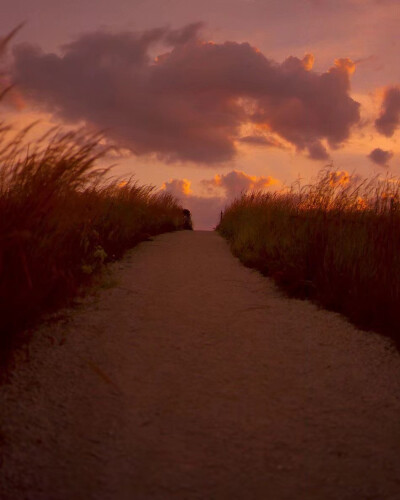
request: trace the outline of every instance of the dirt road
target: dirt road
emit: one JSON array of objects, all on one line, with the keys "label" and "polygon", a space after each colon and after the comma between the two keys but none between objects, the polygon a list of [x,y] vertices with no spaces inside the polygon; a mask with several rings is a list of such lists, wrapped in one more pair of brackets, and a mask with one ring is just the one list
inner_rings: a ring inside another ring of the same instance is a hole
[{"label": "dirt road", "polygon": [[160,236],[133,249],[124,260],[114,265],[109,285],[58,322],[36,331],[26,360],[21,360],[10,385],[0,388],[0,427],[2,434],[2,466],[0,470],[0,498],[21,500],[244,499],[316,499],[321,500],[400,499],[400,357],[390,349],[388,341],[372,333],[359,332],[338,315],[317,309],[313,304],[282,297],[269,280],[241,265],[218,235],[210,232],[182,232]]}]

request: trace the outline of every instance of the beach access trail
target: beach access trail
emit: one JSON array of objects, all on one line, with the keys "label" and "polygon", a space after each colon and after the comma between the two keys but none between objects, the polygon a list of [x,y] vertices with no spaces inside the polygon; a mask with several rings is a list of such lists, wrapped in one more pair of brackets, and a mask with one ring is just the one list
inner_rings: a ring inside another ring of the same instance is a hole
[{"label": "beach access trail", "polygon": [[60,314],[58,319],[35,330],[29,346],[21,351],[9,383],[0,387],[0,499],[36,500],[237,499],[375,500],[400,499],[400,357],[386,338],[358,330],[337,314],[321,310],[309,302],[290,299],[280,293],[270,280],[240,264],[217,232],[184,231],[161,235],[136,247],[122,260],[112,265],[104,286],[78,306]]}]

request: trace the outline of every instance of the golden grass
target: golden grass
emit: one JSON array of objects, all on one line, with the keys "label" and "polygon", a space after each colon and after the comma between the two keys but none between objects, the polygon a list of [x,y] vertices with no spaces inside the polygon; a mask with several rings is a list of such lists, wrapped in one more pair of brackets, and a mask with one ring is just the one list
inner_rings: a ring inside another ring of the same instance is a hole
[{"label": "golden grass", "polygon": [[8,351],[15,333],[48,311],[66,303],[91,276],[101,269],[105,262],[121,257],[125,251],[151,235],[180,228],[183,224],[182,209],[173,197],[164,193],[155,193],[152,187],[138,185],[135,181],[122,182],[108,178],[108,171],[95,168],[99,155],[99,136],[86,137],[81,134],[55,132],[52,138],[47,137],[27,149],[23,144],[26,131],[10,139],[8,127],[3,126],[0,131],[0,348],[3,353]]},{"label": "golden grass", "polygon": [[387,178],[383,181],[377,178],[363,181],[328,168],[322,171],[314,184],[303,187],[296,185],[286,192],[245,194],[230,205],[226,210],[217,229],[230,242],[233,252],[246,264],[253,267],[270,276],[291,295],[303,298],[310,298],[327,308],[343,313],[357,325],[384,333],[400,342],[400,180]]}]

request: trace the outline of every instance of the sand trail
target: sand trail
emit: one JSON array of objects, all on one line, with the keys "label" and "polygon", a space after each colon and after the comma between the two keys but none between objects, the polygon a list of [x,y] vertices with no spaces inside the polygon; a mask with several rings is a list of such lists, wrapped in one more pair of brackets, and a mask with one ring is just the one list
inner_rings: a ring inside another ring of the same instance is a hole
[{"label": "sand trail", "polygon": [[313,304],[283,297],[269,280],[240,264],[230,253],[226,242],[215,233],[195,231],[162,235],[133,249],[122,261],[113,265],[108,285],[76,310],[68,311],[65,320],[40,327],[29,347],[29,359],[20,362],[9,384],[0,388],[0,430],[1,434],[0,499],[59,500],[82,499],[325,499],[400,499],[400,358],[385,338],[357,330],[336,314],[317,309]]}]

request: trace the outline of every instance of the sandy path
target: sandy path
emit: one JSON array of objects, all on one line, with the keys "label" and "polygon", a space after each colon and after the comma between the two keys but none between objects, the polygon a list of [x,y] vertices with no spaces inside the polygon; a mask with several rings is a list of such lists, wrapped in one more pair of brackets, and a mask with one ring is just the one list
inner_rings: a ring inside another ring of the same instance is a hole
[{"label": "sandy path", "polygon": [[204,232],[165,234],[134,249],[123,261],[114,265],[114,286],[100,291],[96,299],[89,299],[64,322],[39,329],[30,347],[30,359],[16,368],[11,385],[0,388],[0,423],[3,436],[3,461],[0,473],[0,499],[36,500],[139,499],[370,499],[400,499],[400,357],[389,349],[389,343],[381,337],[357,331],[338,315],[320,310],[309,303],[282,298],[268,279],[246,268],[230,255],[227,245],[217,234]]}]

